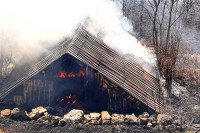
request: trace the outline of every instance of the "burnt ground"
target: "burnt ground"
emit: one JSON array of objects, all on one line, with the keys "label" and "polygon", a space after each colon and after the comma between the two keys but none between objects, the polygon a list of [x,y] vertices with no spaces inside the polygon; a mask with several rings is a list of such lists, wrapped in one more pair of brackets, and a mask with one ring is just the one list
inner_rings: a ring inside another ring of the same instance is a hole
[{"label": "burnt ground", "polygon": [[6,133],[158,133],[162,132],[156,129],[157,128],[149,129],[145,129],[144,127],[137,125],[88,125],[74,124],[70,122],[66,123],[66,125],[62,127],[60,126],[55,126],[51,124],[46,124],[40,123],[36,121],[25,121],[23,122],[19,121],[15,121],[8,118],[0,118],[0,129],[1,129]]}]

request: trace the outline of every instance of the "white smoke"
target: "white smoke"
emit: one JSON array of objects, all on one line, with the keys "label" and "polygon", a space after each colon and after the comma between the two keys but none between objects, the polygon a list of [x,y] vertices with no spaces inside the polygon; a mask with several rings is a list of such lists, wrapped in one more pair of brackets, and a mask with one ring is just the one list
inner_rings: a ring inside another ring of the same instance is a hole
[{"label": "white smoke", "polygon": [[65,38],[73,35],[73,31],[76,29],[79,24],[87,18],[89,18],[89,22],[87,24],[87,30],[92,34],[96,36],[100,32],[104,32],[103,41],[110,47],[115,49],[125,54],[132,54],[143,59],[143,60],[147,62],[152,63],[153,55],[144,47],[137,42],[136,38],[126,32],[132,28],[130,24],[126,21],[124,21],[123,16],[119,8],[113,2],[104,0],[0,0],[0,45],[8,48],[3,51],[9,50],[12,51],[12,54],[16,62],[19,62],[24,56],[29,57],[33,57],[39,55],[43,52],[56,45]]}]

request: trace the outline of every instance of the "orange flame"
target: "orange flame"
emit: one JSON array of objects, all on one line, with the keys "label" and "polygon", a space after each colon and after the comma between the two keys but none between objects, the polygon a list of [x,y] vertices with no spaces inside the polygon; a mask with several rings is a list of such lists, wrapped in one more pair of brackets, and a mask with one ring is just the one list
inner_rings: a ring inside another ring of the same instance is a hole
[{"label": "orange flame", "polygon": [[82,70],[80,70],[78,74],[73,74],[75,73],[71,72],[68,74],[67,72],[63,71],[62,71],[55,77],[60,78],[70,78],[79,77],[83,78],[85,76],[85,72]]},{"label": "orange flame", "polygon": [[71,103],[74,104],[77,102],[77,99],[76,99]]},{"label": "orange flame", "polygon": [[79,77],[83,78],[85,76],[85,72],[82,70],[81,69],[77,75],[77,77]]},{"label": "orange flame", "polygon": [[73,78],[77,76],[72,72],[67,75],[69,78]]},{"label": "orange flame", "polygon": [[62,71],[55,77],[62,78],[66,78],[67,74],[67,72],[63,71]]},{"label": "orange flame", "polygon": [[72,104],[74,105],[77,104],[78,100],[77,101],[76,95],[68,94],[70,95],[65,96],[65,98],[57,98],[57,102],[63,103]]},{"label": "orange flame", "polygon": [[71,99],[72,98],[71,94],[68,96],[66,96],[67,99]]}]

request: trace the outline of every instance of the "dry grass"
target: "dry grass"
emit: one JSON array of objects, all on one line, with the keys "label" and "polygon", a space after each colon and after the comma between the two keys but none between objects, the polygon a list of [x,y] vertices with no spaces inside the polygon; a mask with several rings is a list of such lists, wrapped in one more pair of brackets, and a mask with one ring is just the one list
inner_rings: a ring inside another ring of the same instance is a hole
[{"label": "dry grass", "polygon": [[[173,72],[173,78],[176,82],[177,81],[183,85],[185,85],[196,88],[196,87],[200,87],[200,54],[189,54],[189,51],[185,49],[181,49],[179,52],[178,58],[175,65],[175,69]],[[161,63],[159,67],[160,67],[160,71],[164,72],[166,71],[165,69],[172,67],[170,61],[173,57],[169,57],[172,55],[161,51],[158,56],[160,58],[156,59]],[[144,39],[141,39],[140,42],[141,44],[149,49],[153,50],[153,46],[152,43]]]},{"label": "dry grass", "polygon": [[177,61],[174,75],[175,80],[179,79],[180,80],[181,80],[184,85],[188,85],[192,87],[199,87],[200,85],[200,55],[194,54],[186,54],[182,55]]}]

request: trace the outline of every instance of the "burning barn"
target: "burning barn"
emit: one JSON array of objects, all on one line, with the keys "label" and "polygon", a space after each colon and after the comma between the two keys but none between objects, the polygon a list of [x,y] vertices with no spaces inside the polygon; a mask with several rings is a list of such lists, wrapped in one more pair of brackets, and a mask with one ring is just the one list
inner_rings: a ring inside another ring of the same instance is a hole
[{"label": "burning barn", "polygon": [[16,66],[10,75],[1,83],[0,90],[0,99],[6,103],[18,105],[27,105],[31,107],[41,106],[52,106],[65,108],[67,109],[80,108],[87,111],[95,111],[106,110],[116,112],[132,112],[140,110],[146,110],[159,112],[163,112],[163,96],[160,88],[158,75],[150,73],[141,67],[133,57],[123,55],[105,45],[103,41],[91,35],[83,28],[79,28],[72,37],[67,39],[46,53],[44,53],[39,57],[28,63],[20,64],[20,66]]}]

